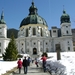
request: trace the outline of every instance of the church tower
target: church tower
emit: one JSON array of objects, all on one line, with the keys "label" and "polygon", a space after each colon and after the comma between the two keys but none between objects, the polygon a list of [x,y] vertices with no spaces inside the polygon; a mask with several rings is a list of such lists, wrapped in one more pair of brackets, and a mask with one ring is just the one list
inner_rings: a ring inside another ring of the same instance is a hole
[{"label": "church tower", "polygon": [[7,28],[6,24],[4,20],[4,13],[3,10],[1,14],[0,25],[0,38],[7,38]]},{"label": "church tower", "polygon": [[60,49],[64,49],[61,51],[73,51],[73,47],[72,36],[71,25],[70,16],[65,12],[67,11],[63,10],[63,13],[60,19],[61,25],[61,31],[62,43],[62,47],[61,45],[62,48]]},{"label": "church tower", "polygon": [[4,12],[2,10],[0,21],[0,54],[4,53],[6,48],[7,47],[10,40],[7,38],[7,29],[6,22],[4,20]]},{"label": "church tower", "polygon": [[70,16],[65,12],[67,11],[63,10],[63,13],[60,20],[61,20],[61,36],[72,36],[71,27]]}]

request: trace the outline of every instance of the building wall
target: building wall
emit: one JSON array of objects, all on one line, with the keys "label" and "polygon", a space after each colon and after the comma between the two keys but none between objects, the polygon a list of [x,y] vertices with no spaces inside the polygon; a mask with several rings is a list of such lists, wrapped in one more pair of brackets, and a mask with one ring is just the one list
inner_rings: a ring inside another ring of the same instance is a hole
[{"label": "building wall", "polygon": [[5,52],[6,47],[7,47],[10,40],[8,39],[0,38],[0,54]]},{"label": "building wall", "polygon": [[7,38],[7,26],[4,24],[0,24],[0,37],[5,38]]}]

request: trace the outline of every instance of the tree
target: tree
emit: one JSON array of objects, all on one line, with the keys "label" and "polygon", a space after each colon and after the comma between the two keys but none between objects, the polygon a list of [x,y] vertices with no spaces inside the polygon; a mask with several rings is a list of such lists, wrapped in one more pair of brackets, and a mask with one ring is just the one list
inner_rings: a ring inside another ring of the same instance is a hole
[{"label": "tree", "polygon": [[13,33],[12,32],[10,39],[10,41],[6,49],[5,48],[5,53],[3,55],[2,53],[4,61],[8,61],[6,60],[12,61],[17,60],[18,56],[18,51],[16,45],[16,41],[15,41]]}]

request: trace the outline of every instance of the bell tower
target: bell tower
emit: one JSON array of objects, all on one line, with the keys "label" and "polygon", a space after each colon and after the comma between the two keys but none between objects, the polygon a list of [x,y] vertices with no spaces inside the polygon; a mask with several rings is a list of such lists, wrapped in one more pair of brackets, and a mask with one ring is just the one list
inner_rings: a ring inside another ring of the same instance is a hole
[{"label": "bell tower", "polygon": [[68,51],[73,51],[73,47],[72,36],[71,25],[70,16],[65,12],[67,11],[63,10],[63,13],[60,19],[61,25],[61,36],[63,40],[62,45],[63,45],[62,48],[63,50]]},{"label": "bell tower", "polygon": [[3,10],[1,14],[0,25],[0,37],[3,38],[7,38],[7,29],[6,22],[4,20],[4,14]]},{"label": "bell tower", "polygon": [[67,36],[72,35],[71,28],[70,16],[67,14],[65,10],[63,10],[63,13],[60,19],[61,25],[61,35],[63,36]]}]

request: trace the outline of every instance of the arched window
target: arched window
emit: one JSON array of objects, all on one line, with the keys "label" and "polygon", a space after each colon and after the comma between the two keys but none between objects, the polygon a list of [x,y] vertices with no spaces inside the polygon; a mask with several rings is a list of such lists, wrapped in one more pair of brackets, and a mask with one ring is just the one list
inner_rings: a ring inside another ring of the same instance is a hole
[{"label": "arched window", "polygon": [[68,34],[68,31],[65,32]]},{"label": "arched window", "polygon": [[33,28],[33,35],[36,35],[36,30],[37,29]]},{"label": "arched window", "polygon": [[40,29],[41,33],[41,36],[43,36],[42,32],[42,28]]},{"label": "arched window", "polygon": [[28,37],[28,27],[26,30],[26,37]]},{"label": "arched window", "polygon": [[36,55],[37,53],[37,49],[35,48],[33,48],[33,55]]}]

